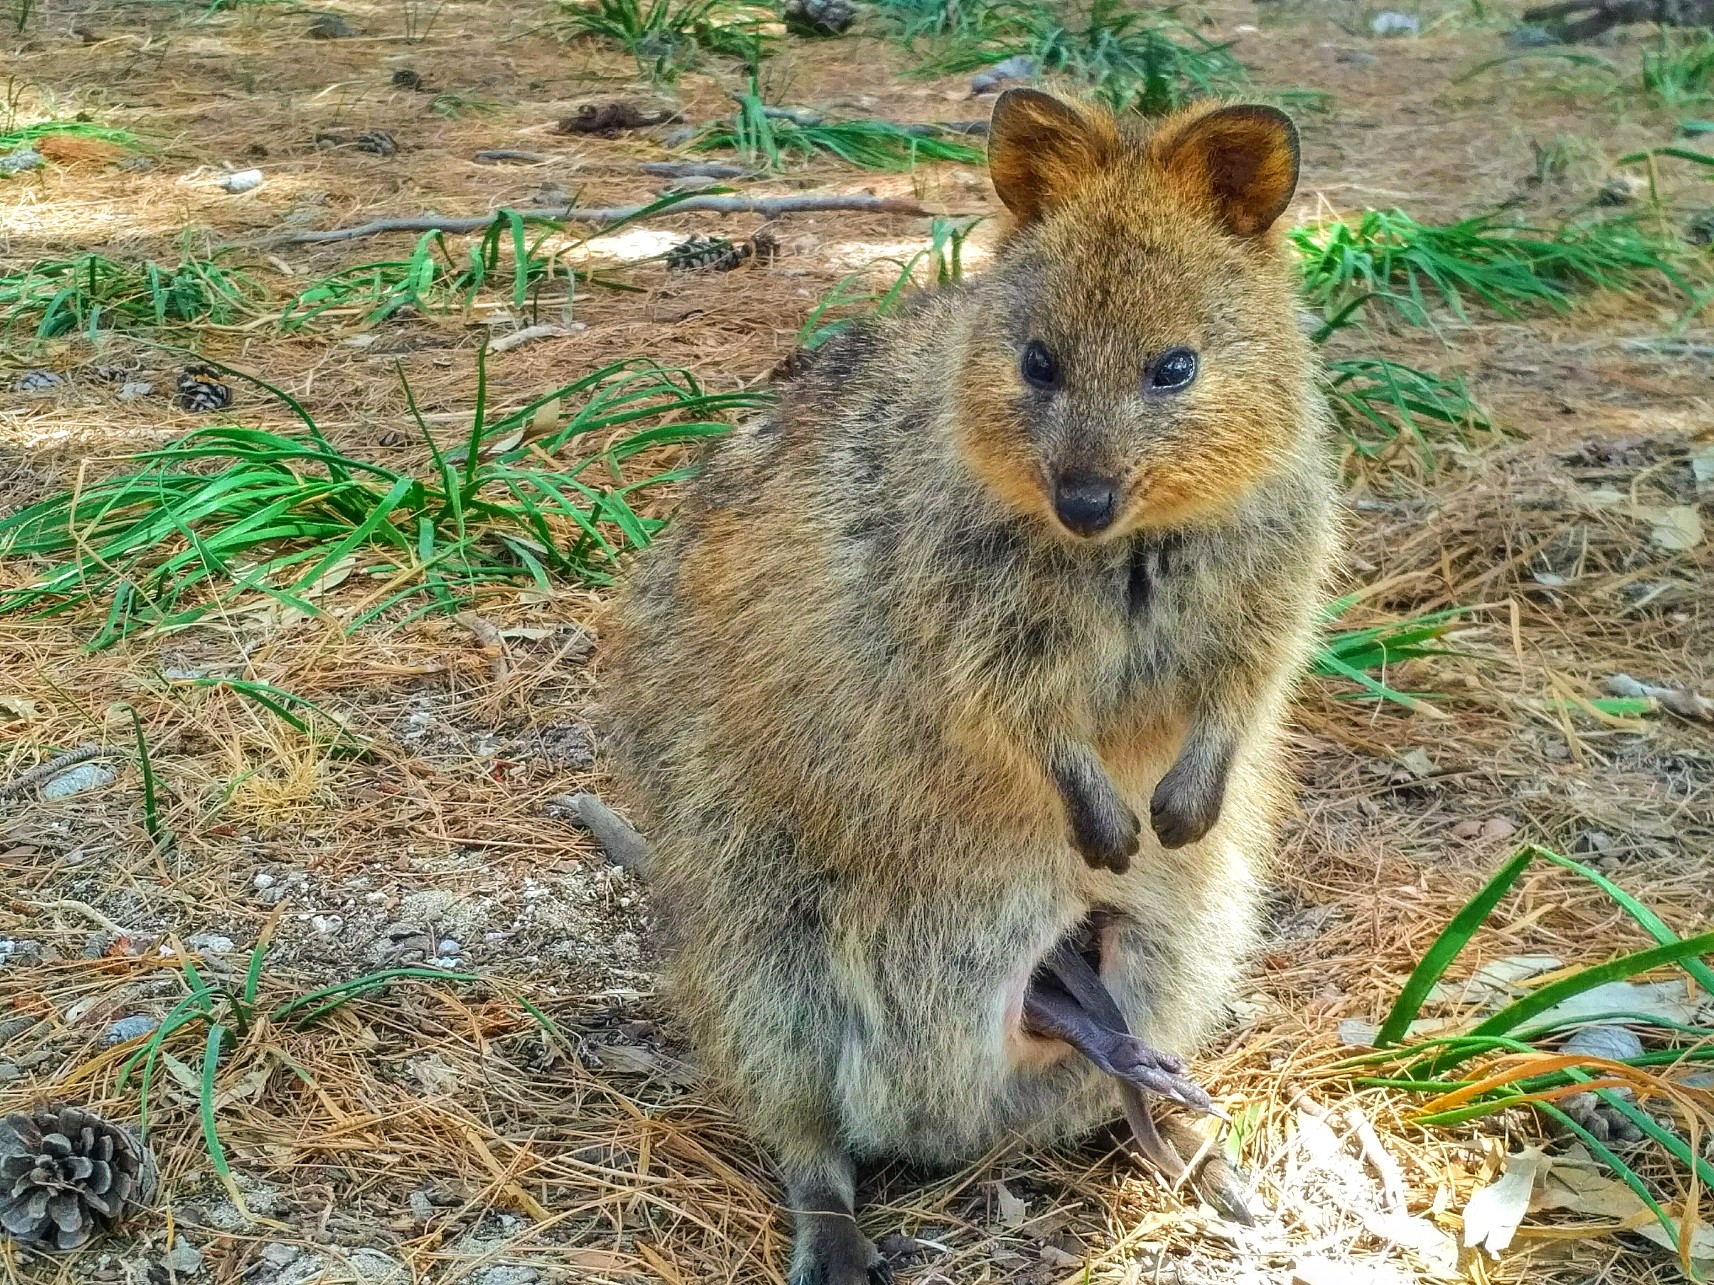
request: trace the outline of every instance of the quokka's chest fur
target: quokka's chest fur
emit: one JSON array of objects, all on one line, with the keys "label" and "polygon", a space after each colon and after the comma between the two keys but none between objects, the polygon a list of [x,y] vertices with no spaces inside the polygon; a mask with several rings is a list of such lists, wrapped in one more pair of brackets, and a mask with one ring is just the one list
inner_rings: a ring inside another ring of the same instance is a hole
[{"label": "quokka's chest fur", "polygon": [[[732,608],[760,610],[762,595],[814,626],[822,667],[837,664],[876,683],[1027,710],[1033,704],[1079,720],[1130,720],[1179,706],[1222,669],[1245,664],[1268,638],[1298,630],[1302,608],[1292,591],[1319,540],[1323,500],[1315,486],[1282,476],[1218,519],[1177,529],[1145,530],[1103,545],[1070,545],[995,503],[932,426],[943,410],[933,395],[883,397],[860,381],[840,399],[812,407],[829,427],[807,442],[795,442],[792,419],[742,430],[707,478],[702,520],[719,524],[731,540],[782,517],[792,533],[760,556],[775,562],[771,575],[749,582]],[[803,507],[781,511],[780,496],[801,496]]]}]

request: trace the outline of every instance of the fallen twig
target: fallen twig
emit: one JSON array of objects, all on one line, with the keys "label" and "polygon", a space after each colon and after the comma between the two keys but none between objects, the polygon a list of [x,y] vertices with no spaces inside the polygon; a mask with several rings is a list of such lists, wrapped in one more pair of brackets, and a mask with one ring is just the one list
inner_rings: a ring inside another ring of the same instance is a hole
[{"label": "fallen twig", "polygon": [[531,164],[544,162],[550,159],[547,155],[538,152],[508,149],[491,149],[475,152],[473,159],[478,162],[494,163],[507,162],[529,163]]},{"label": "fallen twig", "polygon": [[607,807],[597,796],[586,791],[574,795],[557,797],[551,802],[554,807],[569,812],[578,824],[593,836],[611,862],[638,875],[646,874],[650,852],[647,842],[630,823]]},{"label": "fallen twig", "polygon": [[754,177],[753,172],[742,167],[718,162],[643,162],[639,168],[652,175],[671,178],[701,177],[717,179],[733,179]]},{"label": "fallen twig", "polygon": [[569,336],[583,330],[584,326],[580,324],[570,327],[548,324],[525,327],[492,340],[489,345],[489,352],[494,353],[502,353],[540,339]]},{"label": "fallen twig", "polygon": [[95,908],[82,901],[74,899],[58,899],[53,901],[39,902],[25,900],[22,904],[39,911],[69,910],[77,912],[118,938],[127,938],[134,935],[133,931],[120,925]]},{"label": "fallen twig", "polygon": [[[765,197],[697,195],[678,202],[662,213],[706,212],[728,214],[756,213],[770,219],[789,213],[836,211],[855,211],[895,214],[913,217],[931,217],[930,212],[911,200],[862,194]],[[390,232],[435,232],[466,233],[489,227],[497,214],[452,218],[430,213],[414,217],[380,219],[356,226],[320,231],[295,232],[278,239],[281,244],[322,244],[349,240]],[[525,212],[526,221],[569,222],[604,224],[632,220],[649,207],[645,206],[570,208]]]}]

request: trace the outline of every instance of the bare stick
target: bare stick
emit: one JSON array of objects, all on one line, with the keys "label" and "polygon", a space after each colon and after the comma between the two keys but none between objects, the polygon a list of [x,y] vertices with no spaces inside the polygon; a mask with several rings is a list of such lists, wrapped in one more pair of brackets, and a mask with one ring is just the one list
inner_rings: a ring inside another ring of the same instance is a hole
[{"label": "bare stick", "polygon": [[[787,213],[830,211],[861,211],[930,218],[930,212],[911,200],[862,194],[762,197],[706,195],[687,198],[659,211],[663,214],[702,212],[729,214],[757,213],[771,219]],[[411,218],[380,219],[347,228],[292,233],[280,239],[283,244],[320,244],[345,241],[384,233],[436,231],[466,233],[489,227],[497,213],[482,216],[454,217],[427,214]],[[523,214],[530,221],[560,221],[605,224],[634,219],[648,206],[595,208],[568,207]]]}]

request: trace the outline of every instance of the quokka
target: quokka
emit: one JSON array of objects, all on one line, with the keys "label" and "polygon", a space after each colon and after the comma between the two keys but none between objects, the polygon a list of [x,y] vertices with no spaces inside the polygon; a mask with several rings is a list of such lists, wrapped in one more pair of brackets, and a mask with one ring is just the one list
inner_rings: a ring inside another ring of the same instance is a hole
[{"label": "quokka", "polygon": [[1150,1119],[1146,1094],[1207,1111],[1212,1104],[1179,1062],[1217,1027],[1255,936],[1258,898],[1286,785],[1281,746],[1284,701],[1306,658],[1333,533],[1329,432],[1278,222],[1296,189],[1299,145],[1290,119],[1269,107],[1201,105],[1148,126],[1020,88],[1000,96],[991,123],[989,173],[1010,218],[991,268],[841,335],[786,387],[776,413],[725,438],[630,581],[604,639],[608,751],[653,845],[651,877],[670,940],[672,988],[700,1053],[778,1160],[796,1225],[793,1285],[858,1285],[891,1275],[853,1218],[855,1164],[876,1157],[959,1163],[1010,1135],[1043,1142],[1081,1135],[1125,1112],[1145,1153],[1174,1175],[1186,1162]]}]

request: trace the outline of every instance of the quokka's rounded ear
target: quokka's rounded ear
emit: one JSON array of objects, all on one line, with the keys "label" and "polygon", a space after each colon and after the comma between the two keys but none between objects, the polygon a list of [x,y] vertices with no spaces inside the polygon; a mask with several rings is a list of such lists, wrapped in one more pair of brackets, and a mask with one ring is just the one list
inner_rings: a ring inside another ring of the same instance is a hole
[{"label": "quokka's rounded ear", "polygon": [[998,196],[1022,226],[1040,218],[1114,157],[1118,149],[1118,138],[1110,123],[1088,117],[1058,99],[1033,89],[1013,88],[999,95],[990,121],[988,155],[990,175]]},{"label": "quokka's rounded ear", "polygon": [[1221,108],[1190,120],[1169,142],[1162,162],[1173,183],[1186,194],[1211,200],[1220,219],[1232,234],[1251,238],[1265,232],[1286,210],[1296,189],[1299,170],[1299,139],[1291,118],[1275,108],[1257,105],[1241,105]]}]

